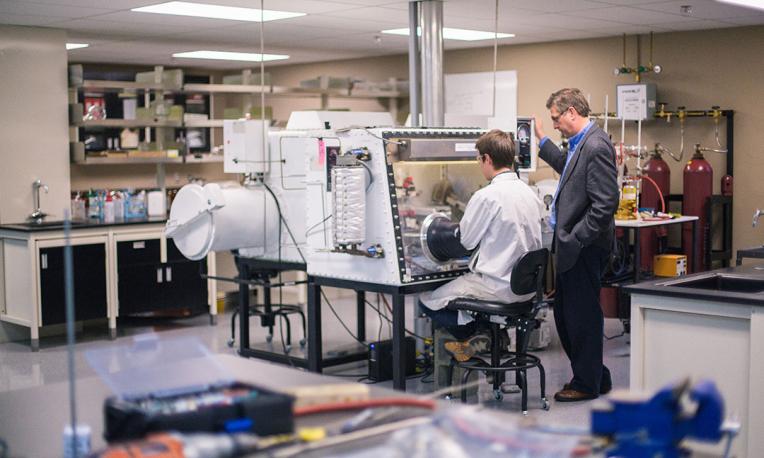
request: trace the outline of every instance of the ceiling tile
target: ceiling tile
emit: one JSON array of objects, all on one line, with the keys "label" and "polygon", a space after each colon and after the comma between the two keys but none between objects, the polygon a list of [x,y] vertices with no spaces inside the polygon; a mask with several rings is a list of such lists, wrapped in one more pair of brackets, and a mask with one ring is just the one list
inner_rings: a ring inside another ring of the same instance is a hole
[{"label": "ceiling tile", "polygon": [[[608,7],[606,8],[567,12],[567,15],[592,19],[598,19],[631,24],[646,25],[676,22],[683,20],[683,16],[629,7]],[[691,21],[691,18],[684,18],[684,20]]]},{"label": "ceiling tile", "polygon": [[97,8],[101,9],[104,8],[116,10],[128,10],[132,8],[139,7],[162,2],[164,0],[111,0],[107,1],[101,0],[32,0],[29,2],[51,5],[56,5],[76,7]]},{"label": "ceiling tile", "polygon": [[[460,17],[493,20],[495,15],[495,0],[473,0],[471,1],[449,1],[444,3],[444,16],[449,17]],[[542,13],[540,11],[516,7],[512,7],[505,2],[500,2],[499,7],[499,19],[514,18],[521,18]]]},{"label": "ceiling tile", "polygon": [[122,22],[106,21],[99,18],[90,18],[88,19],[80,19],[55,23],[55,27],[65,29],[71,33],[82,32],[96,32],[107,35],[114,34],[142,36],[159,36],[196,30],[194,27],[167,24],[161,25],[148,24],[136,22]]},{"label": "ceiling tile", "polygon": [[23,26],[46,26],[65,20],[65,18],[34,15],[3,14],[0,18],[0,24]]},{"label": "ceiling tile", "polygon": [[6,14],[23,15],[37,15],[53,17],[70,18],[78,18],[96,15],[106,13],[113,11],[112,9],[78,7],[67,5],[60,5],[46,4],[27,1],[12,1],[4,0],[0,2],[0,17],[4,17]]},{"label": "ceiling tile", "polygon": [[[409,0],[334,0],[335,2],[342,3],[348,5],[361,6],[385,6],[389,7],[397,5],[403,7],[407,7]],[[456,0],[461,1],[463,0]]]},{"label": "ceiling tile", "polygon": [[[0,22],[21,25],[58,27],[67,31],[71,40],[92,43],[91,47],[70,54],[73,59],[94,61],[178,65],[170,56],[174,52],[204,45],[229,50],[251,50],[258,45],[259,24],[255,23],[130,12],[130,8],[158,3],[162,0],[0,0]],[[655,31],[698,30],[736,25],[764,25],[764,15],[708,0],[499,0],[499,31],[516,34],[516,38],[499,40],[502,45],[578,39]],[[293,56],[290,60],[268,65],[287,65],[291,63],[402,53],[407,51],[408,38],[378,34],[382,29],[407,27],[409,0],[265,0],[266,9],[305,12],[306,16],[265,24],[266,49],[271,52],[277,49]],[[493,31],[495,0],[444,0],[444,25],[448,27]],[[462,49],[489,46],[492,40],[465,42],[446,40],[444,49]],[[242,68],[242,62],[194,61],[191,65],[206,68]],[[241,7],[258,7],[257,0],[188,0]],[[690,2],[695,9],[691,17],[679,15],[679,5]]]},{"label": "ceiling tile", "polygon": [[[266,10],[273,10],[314,14],[348,9],[348,5],[333,1],[311,0],[265,0],[264,4]],[[259,8],[261,2],[254,0],[190,0],[196,2],[214,4],[237,7],[248,8]],[[155,0],[154,3],[159,3],[167,0]]]},{"label": "ceiling tile", "polygon": [[504,0],[500,2],[500,10],[508,11],[512,11],[516,9],[524,10],[528,10],[546,13],[564,12],[585,10],[602,8],[603,4],[596,1],[582,0],[567,0],[563,1],[557,0],[535,0],[531,1],[523,0]]},{"label": "ceiling tile", "polygon": [[697,20],[695,21],[685,21],[674,23],[662,23],[659,27],[677,31],[702,30],[711,29],[732,27],[736,26],[727,22],[707,20]]},{"label": "ceiling tile", "polygon": [[406,27],[407,23],[402,23],[388,22],[380,20],[375,20],[374,17],[350,19],[345,17],[339,17],[328,14],[319,14],[283,20],[278,22],[278,24],[296,24],[316,27],[331,28],[340,33],[346,33],[347,31],[368,32],[378,32],[384,28]]},{"label": "ceiling tile", "polygon": [[742,17],[729,18],[725,18],[723,22],[739,25],[764,25],[764,14],[760,15],[750,15]]},{"label": "ceiling tile", "polygon": [[[671,14],[676,14],[690,18],[697,19],[722,19],[730,17],[738,17],[756,14],[755,10],[750,9],[710,0],[697,0],[693,1],[683,0],[675,0],[652,4],[639,5],[637,8]],[[688,15],[682,14],[680,8],[684,5],[691,5],[692,9],[692,13]]]},{"label": "ceiling tile", "polygon": [[144,24],[147,26],[155,26],[162,27],[166,26],[173,27],[187,27],[191,28],[200,27],[222,27],[229,26],[233,24],[243,24],[243,21],[235,21],[220,19],[205,18],[182,16],[158,14],[145,13],[129,11],[119,11],[121,12],[110,13],[97,16],[97,19],[112,22],[121,22],[138,24]]},{"label": "ceiling tile", "polygon": [[594,1],[605,4],[617,6],[636,6],[645,4],[658,3],[664,3],[668,0],[594,0]]},{"label": "ceiling tile", "polygon": [[[314,38],[337,37],[337,30],[326,28],[309,27],[293,24],[266,24],[264,32],[266,47],[291,45],[298,47],[304,45]],[[258,24],[231,27],[215,28],[172,34],[172,39],[185,39],[199,43],[207,42],[225,44],[244,44],[248,43],[259,46],[259,35]]]},{"label": "ceiling tile", "polygon": [[335,18],[374,20],[384,23],[391,23],[400,24],[404,26],[408,25],[408,13],[403,10],[390,8],[376,7],[365,7],[361,8],[353,8],[325,14]]},{"label": "ceiling tile", "polygon": [[571,15],[571,13],[565,13],[563,14],[543,14],[530,17],[521,20],[520,23],[526,26],[532,26],[537,28],[536,32],[541,33],[547,28],[573,30],[585,30],[593,28],[616,27],[624,24],[619,22],[605,19],[580,17]]}]

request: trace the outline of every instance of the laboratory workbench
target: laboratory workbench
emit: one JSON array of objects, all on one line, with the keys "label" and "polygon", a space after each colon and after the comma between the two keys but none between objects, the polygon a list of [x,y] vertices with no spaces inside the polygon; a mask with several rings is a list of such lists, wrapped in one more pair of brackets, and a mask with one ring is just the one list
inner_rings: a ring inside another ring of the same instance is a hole
[{"label": "laboratory workbench", "polygon": [[[215,253],[198,262],[188,261],[164,235],[165,217],[118,220],[107,223],[97,220],[73,221],[69,237],[73,255],[75,315],[76,320],[107,319],[110,338],[116,337],[117,317],[132,314],[151,313],[172,308],[185,308],[209,311],[211,322],[215,323],[217,315],[215,280],[201,280],[200,271],[206,269],[206,274],[215,275]],[[25,223],[0,225],[0,320],[29,328],[31,349],[35,351],[39,349],[40,330],[43,326],[64,324],[65,319],[64,248],[67,244],[63,221],[46,221],[41,224]]]},{"label": "laboratory workbench", "polygon": [[[62,435],[64,426],[69,423],[68,394],[68,383],[60,382],[33,388],[0,393],[0,437],[8,443],[9,456],[17,456],[41,458],[62,456]],[[219,354],[200,359],[200,365],[209,365],[210,360],[220,367],[227,378],[277,391],[300,386],[314,386],[330,384],[348,383],[347,379],[320,375],[266,362]],[[77,380],[76,390],[78,422],[88,424],[92,431],[91,437],[93,451],[105,447],[103,436],[103,401],[112,394],[109,388],[100,378],[94,376]],[[357,412],[347,412],[297,418],[296,426],[326,426],[330,422],[348,418]],[[401,393],[370,385],[370,398],[401,397]]]},{"label": "laboratory workbench", "polygon": [[[689,377],[694,379],[709,378],[716,382],[725,400],[727,416],[738,418],[742,425],[740,437],[734,443],[733,456],[753,456],[764,448],[764,436],[755,432],[764,430],[764,392],[761,388],[764,377],[764,363],[759,354],[764,348],[764,265],[717,269],[681,277],[656,279],[625,287],[631,298],[631,334],[630,389],[635,390],[653,390],[667,383]],[[716,453],[722,452],[717,448],[709,451]]]}]

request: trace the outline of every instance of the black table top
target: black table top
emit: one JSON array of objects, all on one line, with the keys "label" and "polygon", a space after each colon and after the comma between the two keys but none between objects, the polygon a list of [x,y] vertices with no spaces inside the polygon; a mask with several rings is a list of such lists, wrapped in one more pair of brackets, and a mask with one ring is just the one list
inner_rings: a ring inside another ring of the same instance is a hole
[{"label": "black table top", "polygon": [[[121,219],[109,222],[93,218],[85,220],[73,220],[71,227],[72,230],[119,226],[150,224],[166,223],[166,217],[149,217]],[[60,220],[51,220],[40,223],[30,222],[13,223],[0,225],[0,230],[6,230],[24,232],[59,231],[64,229],[64,222]]]}]

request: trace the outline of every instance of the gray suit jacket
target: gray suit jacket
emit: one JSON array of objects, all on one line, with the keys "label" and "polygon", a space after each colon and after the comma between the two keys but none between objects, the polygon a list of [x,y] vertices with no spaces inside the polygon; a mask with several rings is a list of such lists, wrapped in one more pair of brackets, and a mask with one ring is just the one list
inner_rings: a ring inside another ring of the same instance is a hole
[{"label": "gray suit jacket", "polygon": [[[564,272],[574,267],[582,247],[594,245],[610,251],[612,246],[615,228],[614,215],[618,206],[619,196],[614,148],[606,133],[594,124],[582,139],[560,181],[560,188],[555,202],[556,214],[556,224],[553,247],[556,257],[556,265],[559,272]],[[539,151],[539,156],[545,161],[558,173],[562,174],[566,161],[566,157],[553,142],[547,140]]]}]

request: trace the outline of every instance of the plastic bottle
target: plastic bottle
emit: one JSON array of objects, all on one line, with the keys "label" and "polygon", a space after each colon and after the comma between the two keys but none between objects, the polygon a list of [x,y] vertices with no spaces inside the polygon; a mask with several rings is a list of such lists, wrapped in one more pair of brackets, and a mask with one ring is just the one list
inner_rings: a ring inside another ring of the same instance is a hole
[{"label": "plastic bottle", "polygon": [[98,213],[97,218],[98,216],[99,220],[103,220],[104,216],[104,206],[106,195],[106,191],[102,190],[98,191],[97,191]]},{"label": "plastic bottle", "polygon": [[111,195],[109,193],[105,199],[103,203],[103,218],[104,222],[109,223],[114,222],[115,218],[114,202]]},{"label": "plastic bottle", "polygon": [[114,203],[114,216],[115,220],[123,220],[125,216],[125,205],[123,195],[120,191],[112,191],[112,199]]},{"label": "plastic bottle", "polygon": [[77,192],[73,198],[71,202],[71,216],[73,220],[82,220],[87,219],[86,203],[81,194],[82,193]]},{"label": "plastic bottle", "polygon": [[99,218],[99,208],[98,197],[96,193],[93,189],[89,189],[87,196],[87,216],[90,218]]}]

